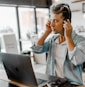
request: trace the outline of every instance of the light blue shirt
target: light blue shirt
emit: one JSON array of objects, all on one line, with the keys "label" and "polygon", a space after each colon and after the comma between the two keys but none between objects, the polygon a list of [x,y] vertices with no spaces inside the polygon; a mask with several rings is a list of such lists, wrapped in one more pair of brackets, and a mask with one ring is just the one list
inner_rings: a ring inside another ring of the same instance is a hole
[{"label": "light blue shirt", "polygon": [[[75,47],[73,51],[69,51],[68,49],[68,52],[66,56],[63,68],[64,74],[64,75],[68,80],[71,84],[83,85],[82,76],[82,65],[84,61],[85,63],[85,38],[76,34],[77,33],[73,32],[72,35],[73,40],[76,47]],[[42,45],[44,46],[35,46],[37,45],[32,46],[33,51],[37,53],[49,52],[48,53],[47,63],[46,74],[51,75],[57,76],[56,75],[56,71],[55,67],[56,63],[55,56],[56,58],[55,53],[55,43],[56,45],[55,41],[58,37],[56,36],[54,36],[51,38]]]}]

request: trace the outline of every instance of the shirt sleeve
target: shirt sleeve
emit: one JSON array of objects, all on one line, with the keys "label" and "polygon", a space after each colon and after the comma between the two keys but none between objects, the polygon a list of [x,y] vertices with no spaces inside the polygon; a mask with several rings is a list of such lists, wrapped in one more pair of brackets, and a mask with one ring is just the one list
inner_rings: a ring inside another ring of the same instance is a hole
[{"label": "shirt sleeve", "polygon": [[51,48],[51,43],[52,42],[49,41],[45,42],[42,46],[36,45],[36,44],[31,47],[33,51],[33,52],[38,53],[48,52],[49,48],[50,46]]},{"label": "shirt sleeve", "polygon": [[84,61],[85,63],[85,41],[80,42],[76,47],[75,47],[73,51],[68,51],[69,59],[70,61],[71,59],[71,61],[74,65],[78,65],[83,64]]}]

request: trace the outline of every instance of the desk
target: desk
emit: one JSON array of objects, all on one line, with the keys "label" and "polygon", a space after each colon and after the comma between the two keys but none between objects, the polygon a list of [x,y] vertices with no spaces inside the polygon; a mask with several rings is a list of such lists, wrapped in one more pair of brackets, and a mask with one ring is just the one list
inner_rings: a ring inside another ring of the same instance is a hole
[{"label": "desk", "polygon": [[[10,82],[3,80],[0,79],[0,87],[9,87],[9,84]],[[26,86],[15,82],[12,82],[10,83],[15,85],[12,87],[28,87],[30,86]],[[85,86],[76,86],[79,87],[85,87]],[[46,85],[45,87],[47,87]]]},{"label": "desk", "polygon": [[[13,81],[0,79],[0,87],[29,87],[31,86],[27,86],[23,84]],[[43,78],[47,80],[50,80],[57,79],[57,78],[53,76],[49,76],[37,73],[36,76],[39,78]],[[85,86],[76,86],[79,87],[85,87]],[[12,83],[12,86],[9,86],[9,83],[11,85]],[[47,87],[49,86],[44,86]]]},{"label": "desk", "polygon": [[23,84],[13,81],[8,81],[1,79],[0,80],[0,87],[30,87],[28,86],[27,86]]},{"label": "desk", "polygon": [[[10,86],[11,87],[29,87],[31,86],[27,86],[23,84],[13,81],[2,79],[0,79],[0,87],[9,87],[9,85],[10,84],[16,85],[14,86]],[[38,73],[35,74],[38,79],[42,79],[41,78],[47,81],[50,81],[58,79],[54,76],[50,76]],[[43,87],[48,87],[46,86],[45,86]]]}]

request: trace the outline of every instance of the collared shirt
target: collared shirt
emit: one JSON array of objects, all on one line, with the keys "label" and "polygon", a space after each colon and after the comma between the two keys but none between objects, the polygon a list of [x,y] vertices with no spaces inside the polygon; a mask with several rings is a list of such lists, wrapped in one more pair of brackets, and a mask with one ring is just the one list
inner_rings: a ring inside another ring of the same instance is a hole
[{"label": "collared shirt", "polygon": [[[68,51],[66,55],[66,56],[63,67],[64,76],[66,77],[71,84],[83,85],[82,76],[82,65],[85,61],[85,38],[76,34],[75,32],[72,32],[72,38],[74,42],[75,46],[74,50],[73,51],[69,51],[68,49]],[[59,37],[53,37],[47,41],[42,45],[44,46],[32,46],[33,51],[37,53],[49,52],[48,53],[47,63],[46,74],[51,75],[57,76],[56,75],[56,70],[55,65],[56,67],[56,62],[55,58],[56,60],[55,51],[56,51],[55,48],[55,43],[56,45],[55,40]],[[61,56],[61,53],[60,54]]]}]

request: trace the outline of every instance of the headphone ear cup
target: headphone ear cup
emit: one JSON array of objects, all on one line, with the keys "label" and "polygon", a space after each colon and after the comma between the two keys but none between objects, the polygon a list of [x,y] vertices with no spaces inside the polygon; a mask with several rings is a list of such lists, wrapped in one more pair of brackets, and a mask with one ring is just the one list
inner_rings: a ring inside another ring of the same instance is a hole
[{"label": "headphone ear cup", "polygon": [[[64,4],[63,6],[65,7],[63,8],[68,10],[65,12],[64,13],[65,20],[69,19],[71,23],[71,11],[69,5]],[[67,14],[68,14],[68,15],[67,16]]]},{"label": "headphone ear cup", "polygon": [[66,22],[68,18],[64,18],[64,19]]}]

